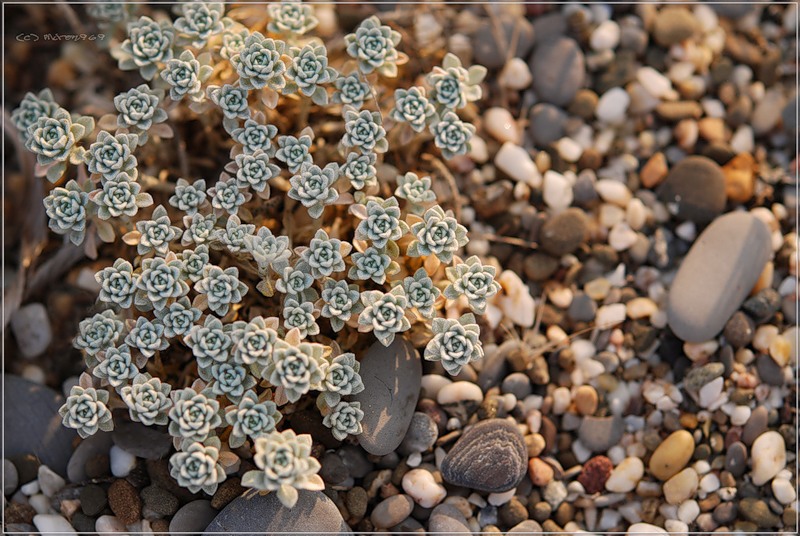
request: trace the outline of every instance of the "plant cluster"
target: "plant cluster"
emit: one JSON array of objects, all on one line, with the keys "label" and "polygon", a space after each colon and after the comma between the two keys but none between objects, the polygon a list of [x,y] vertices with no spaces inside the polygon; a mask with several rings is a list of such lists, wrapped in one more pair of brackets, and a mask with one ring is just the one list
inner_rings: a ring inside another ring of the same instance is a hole
[{"label": "plant cluster", "polygon": [[[322,489],[318,462],[311,456],[311,438],[285,429],[283,417],[315,398],[324,423],[338,440],[361,432],[362,408],[348,397],[364,389],[355,352],[369,344],[368,332],[385,346],[414,327],[430,334],[424,358],[439,361],[451,375],[482,356],[479,328],[472,313],[455,320],[441,317],[448,300],[457,300],[479,315],[499,288],[493,268],[472,257],[463,262],[456,254],[468,241],[466,228],[437,204],[430,177],[411,169],[400,174],[394,186],[379,183],[377,171],[398,131],[430,141],[446,159],[467,153],[474,127],[459,118],[458,111],[480,97],[481,67],[464,68],[452,53],[425,78],[427,86],[391,89],[406,56],[399,49],[401,35],[372,16],[344,39],[344,49],[329,52],[321,40],[306,35],[318,25],[311,6],[293,1],[269,5],[266,34],[243,27],[221,3],[191,2],[177,6],[175,21],[160,14],[129,19],[130,11],[92,8],[100,23],[124,29],[124,39],[109,49],[121,70],[137,71],[147,81],[113,99],[117,116],[96,121],[69,112],[56,104],[50,91],[27,95],[11,117],[28,149],[37,155],[37,173],[58,184],[44,201],[51,229],[76,244],[114,241],[117,236],[136,250],[96,273],[102,311],[82,321],[74,345],[84,352],[87,370],[62,407],[63,422],[84,437],[113,427],[110,407],[123,407],[134,422],[167,426],[177,451],[170,460],[172,476],[191,491],[212,492],[237,466],[245,445],[257,468],[242,475],[242,485],[277,493],[284,505],[293,506],[299,489]],[[218,178],[172,178],[167,202],[156,205],[153,185],[165,182],[145,175],[137,159],[149,146],[171,137],[173,125],[187,114],[221,122],[231,141],[230,162]],[[275,123],[284,109],[332,115],[341,126],[338,147],[309,129],[280,135]],[[274,219],[274,199],[283,203],[283,230]]]}]

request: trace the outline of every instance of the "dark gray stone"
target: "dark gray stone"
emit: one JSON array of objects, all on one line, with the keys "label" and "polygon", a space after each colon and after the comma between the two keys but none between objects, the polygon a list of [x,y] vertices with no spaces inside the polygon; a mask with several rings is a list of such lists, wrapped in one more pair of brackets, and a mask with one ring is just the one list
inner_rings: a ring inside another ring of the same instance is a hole
[{"label": "dark gray stone", "polygon": [[659,198],[662,202],[677,205],[677,218],[684,220],[690,220],[699,224],[708,223],[724,211],[726,202],[725,179],[721,168],[715,161],[703,156],[690,156],[683,159],[671,169],[658,191]]},{"label": "dark gray stone", "polygon": [[536,45],[553,40],[565,34],[567,30],[567,21],[565,15],[559,11],[555,11],[535,17],[532,22],[534,30],[535,41]]},{"label": "dark gray stone", "polygon": [[76,432],[63,426],[58,410],[64,402],[64,397],[46,386],[33,383],[17,376],[6,374],[2,383],[5,411],[3,417],[4,455],[9,458],[32,453],[43,463],[62,476],[66,476],[66,468],[72,452],[72,442]]},{"label": "dark gray stone", "polygon": [[742,441],[746,446],[751,446],[755,439],[767,430],[769,418],[767,408],[764,406],[759,406],[753,410],[748,420],[743,427],[742,437]]},{"label": "dark gray stone", "polygon": [[[515,32],[519,32],[514,56],[524,59],[530,52],[534,43],[534,28],[526,19],[505,16],[501,16],[499,28],[495,28],[492,22],[488,20],[484,21],[475,32],[472,40],[474,59],[474,63],[482,65],[490,69],[496,69],[501,67],[505,64],[510,43]],[[519,24],[519,29],[514,28]],[[498,44],[498,36],[501,40]]]},{"label": "dark gray stone", "polygon": [[535,143],[542,146],[548,145],[563,137],[565,124],[567,120],[567,114],[559,108],[551,104],[545,103],[536,104],[531,110],[530,117],[529,131]]},{"label": "dark gray stone", "polygon": [[112,435],[114,444],[132,455],[149,460],[155,460],[163,458],[172,450],[172,439],[170,435],[153,427],[149,427],[137,422],[124,422],[116,425]]},{"label": "dark gray stone", "polygon": [[83,513],[88,516],[93,517],[98,516],[108,505],[108,498],[105,489],[98,485],[91,484],[81,489],[79,497]]},{"label": "dark gray stone", "polygon": [[782,112],[782,124],[784,131],[793,135],[797,133],[797,118],[798,96],[796,95],[788,101]]},{"label": "dark gray stone", "polygon": [[724,329],[724,335],[727,342],[731,344],[734,348],[741,348],[748,345],[753,339],[755,328],[753,321],[743,312],[737,311],[728,321]]},{"label": "dark gray stone", "polygon": [[590,322],[594,320],[597,309],[597,304],[593,299],[583,292],[579,292],[574,295],[566,314],[574,321],[579,322]]},{"label": "dark gray stone", "polygon": [[90,479],[86,472],[86,465],[89,461],[101,456],[108,457],[110,449],[113,443],[111,432],[98,432],[97,434],[90,436],[82,441],[76,448],[69,460],[67,468],[67,476],[69,481],[75,483],[80,483]]},{"label": "dark gray stone", "polygon": [[403,441],[399,447],[399,451],[405,455],[417,452],[424,452],[431,448],[438,437],[438,428],[436,424],[428,414],[421,412],[414,412],[411,422]]},{"label": "dark gray stone", "polygon": [[365,389],[351,398],[360,403],[365,415],[362,421],[363,433],[358,436],[359,444],[369,453],[380,456],[393,452],[401,443],[409,427],[420,392],[422,368],[419,356],[411,344],[401,337],[396,337],[392,344],[387,347],[376,341],[368,350],[361,361],[360,373]]},{"label": "dark gray stone", "polygon": [[734,477],[738,478],[742,476],[747,468],[747,447],[741,442],[737,441],[729,446],[726,453],[725,464],[725,469],[731,473]]},{"label": "dark gray stone", "polygon": [[2,474],[4,491],[4,495],[8,496],[12,495],[19,485],[19,474],[14,463],[7,459],[3,459],[3,472]]},{"label": "dark gray stone", "polygon": [[[211,532],[220,532],[239,533],[237,529],[227,529],[223,526],[215,527],[216,522],[228,509],[233,504],[239,500],[238,498],[221,512],[212,508],[209,500],[197,500],[187,503],[178,510],[170,521],[169,529],[171,533],[180,532],[199,534],[207,530]],[[238,521],[240,526],[252,531],[247,523],[258,523],[257,515],[251,512],[250,515],[241,515]],[[274,501],[279,502],[274,494],[270,494]]]},{"label": "dark gray stone", "polygon": [[[223,509],[205,528],[205,534],[220,532],[242,536],[259,534],[263,536],[291,532],[304,532],[314,534],[331,533],[350,534],[350,530],[333,502],[323,492],[300,490],[297,503],[290,509],[283,506],[274,492],[264,495],[243,496],[236,499]],[[174,518],[169,531],[178,530],[173,527]],[[181,515],[180,510],[175,517]]]},{"label": "dark gray stone", "polygon": [[712,362],[702,366],[691,369],[686,376],[684,380],[684,385],[688,391],[698,391],[705,385],[724,374],[725,366],[721,363]]},{"label": "dark gray stone", "polygon": [[471,530],[464,515],[453,505],[444,503],[437,506],[433,509],[429,518],[428,527],[430,533],[445,534],[448,536],[453,536],[459,534],[471,533]]},{"label": "dark gray stone", "polygon": [[443,479],[450,484],[487,492],[505,492],[517,486],[524,476],[527,468],[527,450],[522,436],[515,425],[504,419],[489,419],[479,422],[466,430],[442,461],[441,468]]},{"label": "dark gray stone", "polygon": [[580,246],[586,238],[587,226],[587,221],[583,211],[577,208],[570,208],[548,219],[542,227],[539,238],[542,248],[552,255],[559,257],[572,252]]},{"label": "dark gray stone", "polygon": [[720,332],[730,317],[739,307],[758,279],[771,254],[770,235],[765,224],[749,213],[735,212],[719,217],[699,236],[681,264],[669,292],[668,317],[669,324],[675,335],[685,341],[702,342],[710,339]]},{"label": "dark gray stone", "polygon": [[618,415],[606,417],[596,417],[590,416],[584,417],[578,430],[578,436],[584,446],[594,452],[605,452],[610,448],[619,442],[624,431],[624,420]]},{"label": "dark gray stone", "polygon": [[777,386],[781,386],[785,383],[783,372],[783,368],[779,365],[768,355],[764,354],[760,354],[756,360],[756,367],[761,380],[768,385]]},{"label": "dark gray stone", "polygon": [[766,288],[744,302],[742,309],[748,313],[758,325],[769,321],[780,308],[780,295],[773,288]]},{"label": "dark gray stone", "polygon": [[559,37],[553,40],[538,44],[530,62],[531,71],[533,76],[533,87],[536,93],[542,101],[561,106],[568,104],[573,98],[584,82],[585,74],[585,62],[583,53],[578,45],[574,40],[564,37]]}]

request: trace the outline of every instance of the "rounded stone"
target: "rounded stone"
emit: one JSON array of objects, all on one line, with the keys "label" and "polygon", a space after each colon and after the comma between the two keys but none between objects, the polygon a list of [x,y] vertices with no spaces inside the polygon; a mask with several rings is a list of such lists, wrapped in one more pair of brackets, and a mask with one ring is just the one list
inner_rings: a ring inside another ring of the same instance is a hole
[{"label": "rounded stone", "polygon": [[414,501],[410,496],[403,494],[399,494],[387,498],[376,505],[371,514],[370,519],[375,527],[379,529],[385,529],[398,524],[407,518],[411,513],[414,507]]},{"label": "rounded stone", "polygon": [[[482,65],[490,69],[496,69],[501,67],[505,64],[507,56],[507,48],[512,36],[518,31],[515,53],[515,57],[524,58],[529,54],[533,46],[535,33],[532,25],[524,18],[518,18],[507,16],[502,16],[500,22],[501,31],[499,33],[491,21],[486,21],[480,25],[473,35],[472,44],[475,63]],[[502,42],[498,43],[498,37],[502,38]]]},{"label": "rounded stone", "polygon": [[424,452],[431,448],[438,437],[438,428],[436,424],[428,414],[420,412],[415,412],[412,419],[405,437],[399,447],[401,453],[408,454],[416,452]]},{"label": "rounded stone", "polygon": [[752,341],[755,330],[755,323],[744,313],[738,310],[728,321],[725,326],[723,333],[727,342],[731,344],[734,348],[741,348],[747,346]]},{"label": "rounded stone", "polygon": [[538,45],[531,59],[531,70],[533,77],[533,88],[542,101],[561,106],[569,104],[584,82],[585,74],[585,61],[583,53],[578,45],[574,40],[564,37],[559,37],[553,40]]},{"label": "rounded stone", "polygon": [[725,178],[721,167],[715,161],[703,156],[689,156],[682,160],[670,170],[658,190],[660,201],[677,206],[677,218],[685,220],[689,220],[699,224],[707,223],[723,212],[727,198],[725,190]]},{"label": "rounded stone", "polygon": [[575,401],[576,408],[581,415],[592,415],[597,410],[598,404],[598,394],[594,387],[587,385],[583,385],[576,390],[574,402]]},{"label": "rounded stone", "polygon": [[142,501],[135,487],[126,480],[122,479],[118,479],[108,488],[108,499],[109,505],[115,516],[119,519],[126,525],[130,525],[141,519]]},{"label": "rounded stone", "polygon": [[781,471],[786,465],[786,445],[783,437],[778,431],[767,431],[759,436],[754,442],[751,449],[751,459],[752,469],[751,473],[753,484],[760,486],[767,483]]},{"label": "rounded stone", "polygon": [[661,9],[658,13],[655,19],[653,30],[653,36],[655,40],[659,45],[668,47],[681,42],[691,37],[697,29],[697,22],[694,16],[685,7],[672,6]]},{"label": "rounded stone", "polygon": [[644,464],[640,458],[636,457],[629,457],[622,460],[617,467],[613,469],[605,484],[606,489],[611,492],[618,493],[626,493],[635,489],[637,485],[644,475]]},{"label": "rounded stone", "polygon": [[582,470],[578,477],[578,481],[582,484],[587,493],[593,494],[602,491],[605,487],[607,481],[613,469],[613,465],[609,458],[605,456],[595,456],[587,461],[583,466]]},{"label": "rounded stone", "polygon": [[691,459],[695,448],[695,443],[692,434],[685,430],[679,430],[674,432],[663,441],[656,449],[651,457],[648,467],[651,474],[662,481],[666,481],[683,469]]},{"label": "rounded stone", "polygon": [[577,208],[570,208],[550,218],[545,222],[540,231],[540,243],[544,251],[558,257],[571,253],[577,249],[585,240],[587,231],[587,221],[583,211]]},{"label": "rounded stone", "polygon": [[515,425],[504,419],[489,419],[479,422],[465,431],[441,462],[441,470],[444,480],[451,484],[492,493],[505,492],[515,487],[524,477],[527,466],[527,451],[523,437]]},{"label": "rounded stone", "polygon": [[623,419],[618,415],[604,417],[598,417],[588,416],[584,417],[578,429],[578,436],[582,444],[592,452],[605,452],[620,441],[625,427]]},{"label": "rounded stone", "polygon": [[451,504],[444,503],[435,507],[431,513],[428,524],[429,533],[446,533],[450,534],[465,533],[470,533],[471,531],[466,519],[461,511]]},{"label": "rounded stone", "polygon": [[559,108],[549,103],[538,103],[531,110],[529,118],[529,131],[535,143],[541,146],[545,146],[558,140],[564,135],[564,129],[567,119],[567,114]]},{"label": "rounded stone", "polygon": [[747,467],[747,448],[743,443],[736,441],[728,447],[725,460],[725,469],[731,473],[735,477],[741,477],[744,473]]},{"label": "rounded stone", "polygon": [[743,427],[742,436],[742,440],[744,444],[749,446],[752,445],[755,440],[767,430],[769,417],[767,408],[764,406],[757,406],[751,413],[750,417]]}]

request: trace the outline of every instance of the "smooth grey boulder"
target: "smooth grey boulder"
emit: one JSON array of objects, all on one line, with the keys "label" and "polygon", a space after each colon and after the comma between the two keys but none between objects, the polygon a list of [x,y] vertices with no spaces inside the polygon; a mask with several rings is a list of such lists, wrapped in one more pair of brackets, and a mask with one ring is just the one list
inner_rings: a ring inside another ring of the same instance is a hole
[{"label": "smooth grey boulder", "polygon": [[290,509],[283,506],[274,492],[266,495],[240,496],[223,509],[207,527],[204,534],[220,533],[235,534],[242,536],[258,533],[263,536],[282,533],[329,534],[351,534],[350,530],[333,501],[320,491],[299,490],[298,502]]},{"label": "smooth grey boulder", "polygon": [[533,76],[533,88],[541,100],[559,106],[563,106],[571,102],[578,90],[584,84],[585,74],[585,60],[584,55],[577,43],[572,38],[560,37],[543,43],[538,43],[530,62],[531,71]]},{"label": "smooth grey boulder", "polygon": [[359,444],[369,453],[380,456],[393,452],[400,444],[405,436],[411,422],[419,396],[421,384],[422,368],[419,356],[411,344],[401,337],[396,337],[392,344],[387,347],[376,341],[368,350],[360,362],[360,373],[365,389],[351,398],[360,403],[365,416],[362,421],[363,432],[358,437]]},{"label": "smooth grey boulder", "polygon": [[77,432],[63,426],[58,410],[64,402],[64,397],[48,387],[30,382],[18,376],[5,374],[2,381],[3,398],[5,406],[2,429],[5,442],[5,456],[11,458],[27,454],[32,454],[58,474],[65,476],[68,462],[72,454],[72,442]]},{"label": "smooth grey boulder", "polygon": [[681,339],[688,342],[701,342],[709,340],[721,331],[729,319],[742,304],[758,279],[771,254],[770,234],[765,223],[747,212],[734,212],[722,216],[713,221],[696,240],[681,264],[669,291],[668,306],[668,323],[673,332]]}]

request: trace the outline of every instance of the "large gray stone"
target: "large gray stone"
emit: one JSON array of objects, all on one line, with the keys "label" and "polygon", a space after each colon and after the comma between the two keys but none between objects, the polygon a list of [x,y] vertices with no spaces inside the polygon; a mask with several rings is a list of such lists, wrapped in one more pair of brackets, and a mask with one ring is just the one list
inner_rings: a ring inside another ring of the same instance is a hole
[{"label": "large gray stone", "polygon": [[699,342],[709,340],[721,331],[730,317],[740,306],[758,279],[771,254],[770,234],[765,224],[754,216],[744,212],[734,212],[717,218],[697,239],[681,264],[669,291],[668,322],[674,333],[684,341]]},{"label": "large gray stone", "polygon": [[205,534],[220,533],[236,534],[241,536],[258,533],[263,536],[274,534],[292,532],[312,534],[336,533],[343,534],[351,534],[350,528],[343,519],[336,505],[323,492],[300,490],[297,503],[290,509],[283,506],[274,492],[264,496],[257,494],[250,497],[248,493],[236,499],[223,509],[207,527]]},{"label": "large gray stone", "polygon": [[542,101],[561,106],[568,104],[573,98],[584,82],[585,76],[585,61],[583,53],[577,43],[570,38],[560,37],[553,40],[538,44],[530,62],[531,71],[533,76],[533,87],[536,93]]},{"label": "large gray stone", "polygon": [[362,421],[363,433],[358,436],[359,443],[369,453],[381,456],[391,453],[399,446],[406,434],[415,410],[420,391],[422,368],[419,356],[411,344],[401,337],[396,337],[393,343],[387,347],[376,341],[368,350],[360,362],[360,373],[365,389],[351,398],[360,403],[365,415]]},{"label": "large gray stone", "polygon": [[58,410],[64,402],[63,396],[48,387],[30,382],[17,376],[5,374],[3,384],[3,398],[5,406],[2,429],[5,441],[5,456],[11,458],[27,454],[33,454],[43,463],[62,476],[66,476],[66,467],[72,453],[72,442],[76,434],[75,431],[64,427]]}]

